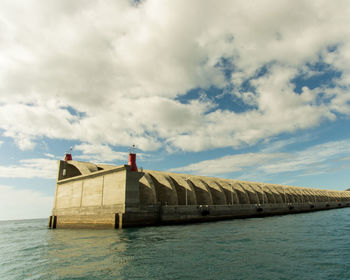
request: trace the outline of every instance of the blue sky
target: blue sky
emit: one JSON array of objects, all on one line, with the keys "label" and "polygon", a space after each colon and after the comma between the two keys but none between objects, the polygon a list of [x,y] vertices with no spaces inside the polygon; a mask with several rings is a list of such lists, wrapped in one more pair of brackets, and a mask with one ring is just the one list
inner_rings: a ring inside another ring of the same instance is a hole
[{"label": "blue sky", "polygon": [[350,104],[350,5],[349,1],[292,1],[274,0],[252,1],[80,1],[56,0],[48,2],[43,0],[16,1],[4,0],[0,4],[0,220],[45,217],[49,216],[52,206],[58,160],[63,158],[65,151],[73,146],[73,159],[120,165],[128,162],[127,149],[134,143],[138,148],[138,166],[146,169],[163,170],[253,181],[340,190],[350,188],[350,132],[349,128]]}]

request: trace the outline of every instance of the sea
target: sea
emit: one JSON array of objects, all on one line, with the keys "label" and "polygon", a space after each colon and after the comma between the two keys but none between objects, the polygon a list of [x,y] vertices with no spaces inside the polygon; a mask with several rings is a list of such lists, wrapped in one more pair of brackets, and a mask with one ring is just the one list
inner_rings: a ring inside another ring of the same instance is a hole
[{"label": "sea", "polygon": [[47,229],[47,219],[12,221],[0,221],[0,280],[13,279],[225,279],[343,279],[350,279],[350,207],[341,209],[261,218],[240,219],[181,225],[131,228],[122,230],[54,229]]}]

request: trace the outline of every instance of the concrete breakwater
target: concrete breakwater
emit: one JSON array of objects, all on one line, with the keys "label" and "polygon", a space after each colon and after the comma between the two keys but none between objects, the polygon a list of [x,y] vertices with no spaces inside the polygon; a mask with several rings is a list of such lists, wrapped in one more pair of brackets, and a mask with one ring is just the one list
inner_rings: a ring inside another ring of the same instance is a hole
[{"label": "concrete breakwater", "polygon": [[81,227],[112,228],[204,221],[295,213],[332,209],[350,206],[350,192],[296,187],[199,176],[146,170],[142,171],[131,171],[130,166],[97,165],[92,163],[75,161],[59,161],[58,174],[55,193],[54,206],[49,221],[49,228]]}]

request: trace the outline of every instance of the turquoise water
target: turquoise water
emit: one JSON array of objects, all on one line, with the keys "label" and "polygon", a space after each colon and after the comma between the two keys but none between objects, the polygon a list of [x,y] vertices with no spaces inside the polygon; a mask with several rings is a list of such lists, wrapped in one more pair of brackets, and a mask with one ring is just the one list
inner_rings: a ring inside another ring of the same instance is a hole
[{"label": "turquoise water", "polygon": [[0,222],[0,279],[270,279],[350,279],[350,208],[303,214],[225,221],[187,225],[139,228],[116,230],[50,230],[46,228],[48,220],[33,220]]}]

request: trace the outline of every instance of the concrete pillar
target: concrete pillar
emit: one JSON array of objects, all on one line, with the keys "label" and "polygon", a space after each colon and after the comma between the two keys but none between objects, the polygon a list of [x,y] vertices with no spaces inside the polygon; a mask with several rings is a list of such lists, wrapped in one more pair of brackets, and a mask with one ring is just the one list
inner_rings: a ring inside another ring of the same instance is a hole
[{"label": "concrete pillar", "polygon": [[52,228],[55,229],[57,224],[57,216],[52,216],[53,220],[52,221]]},{"label": "concrete pillar", "polygon": [[48,227],[51,228],[52,226],[52,216],[50,216],[49,219]]},{"label": "concrete pillar", "polygon": [[122,229],[123,219],[123,214],[121,213],[118,214],[119,220],[118,228],[121,229]]},{"label": "concrete pillar", "polygon": [[115,223],[114,228],[117,229],[122,229],[123,223],[123,213],[115,213]]}]

